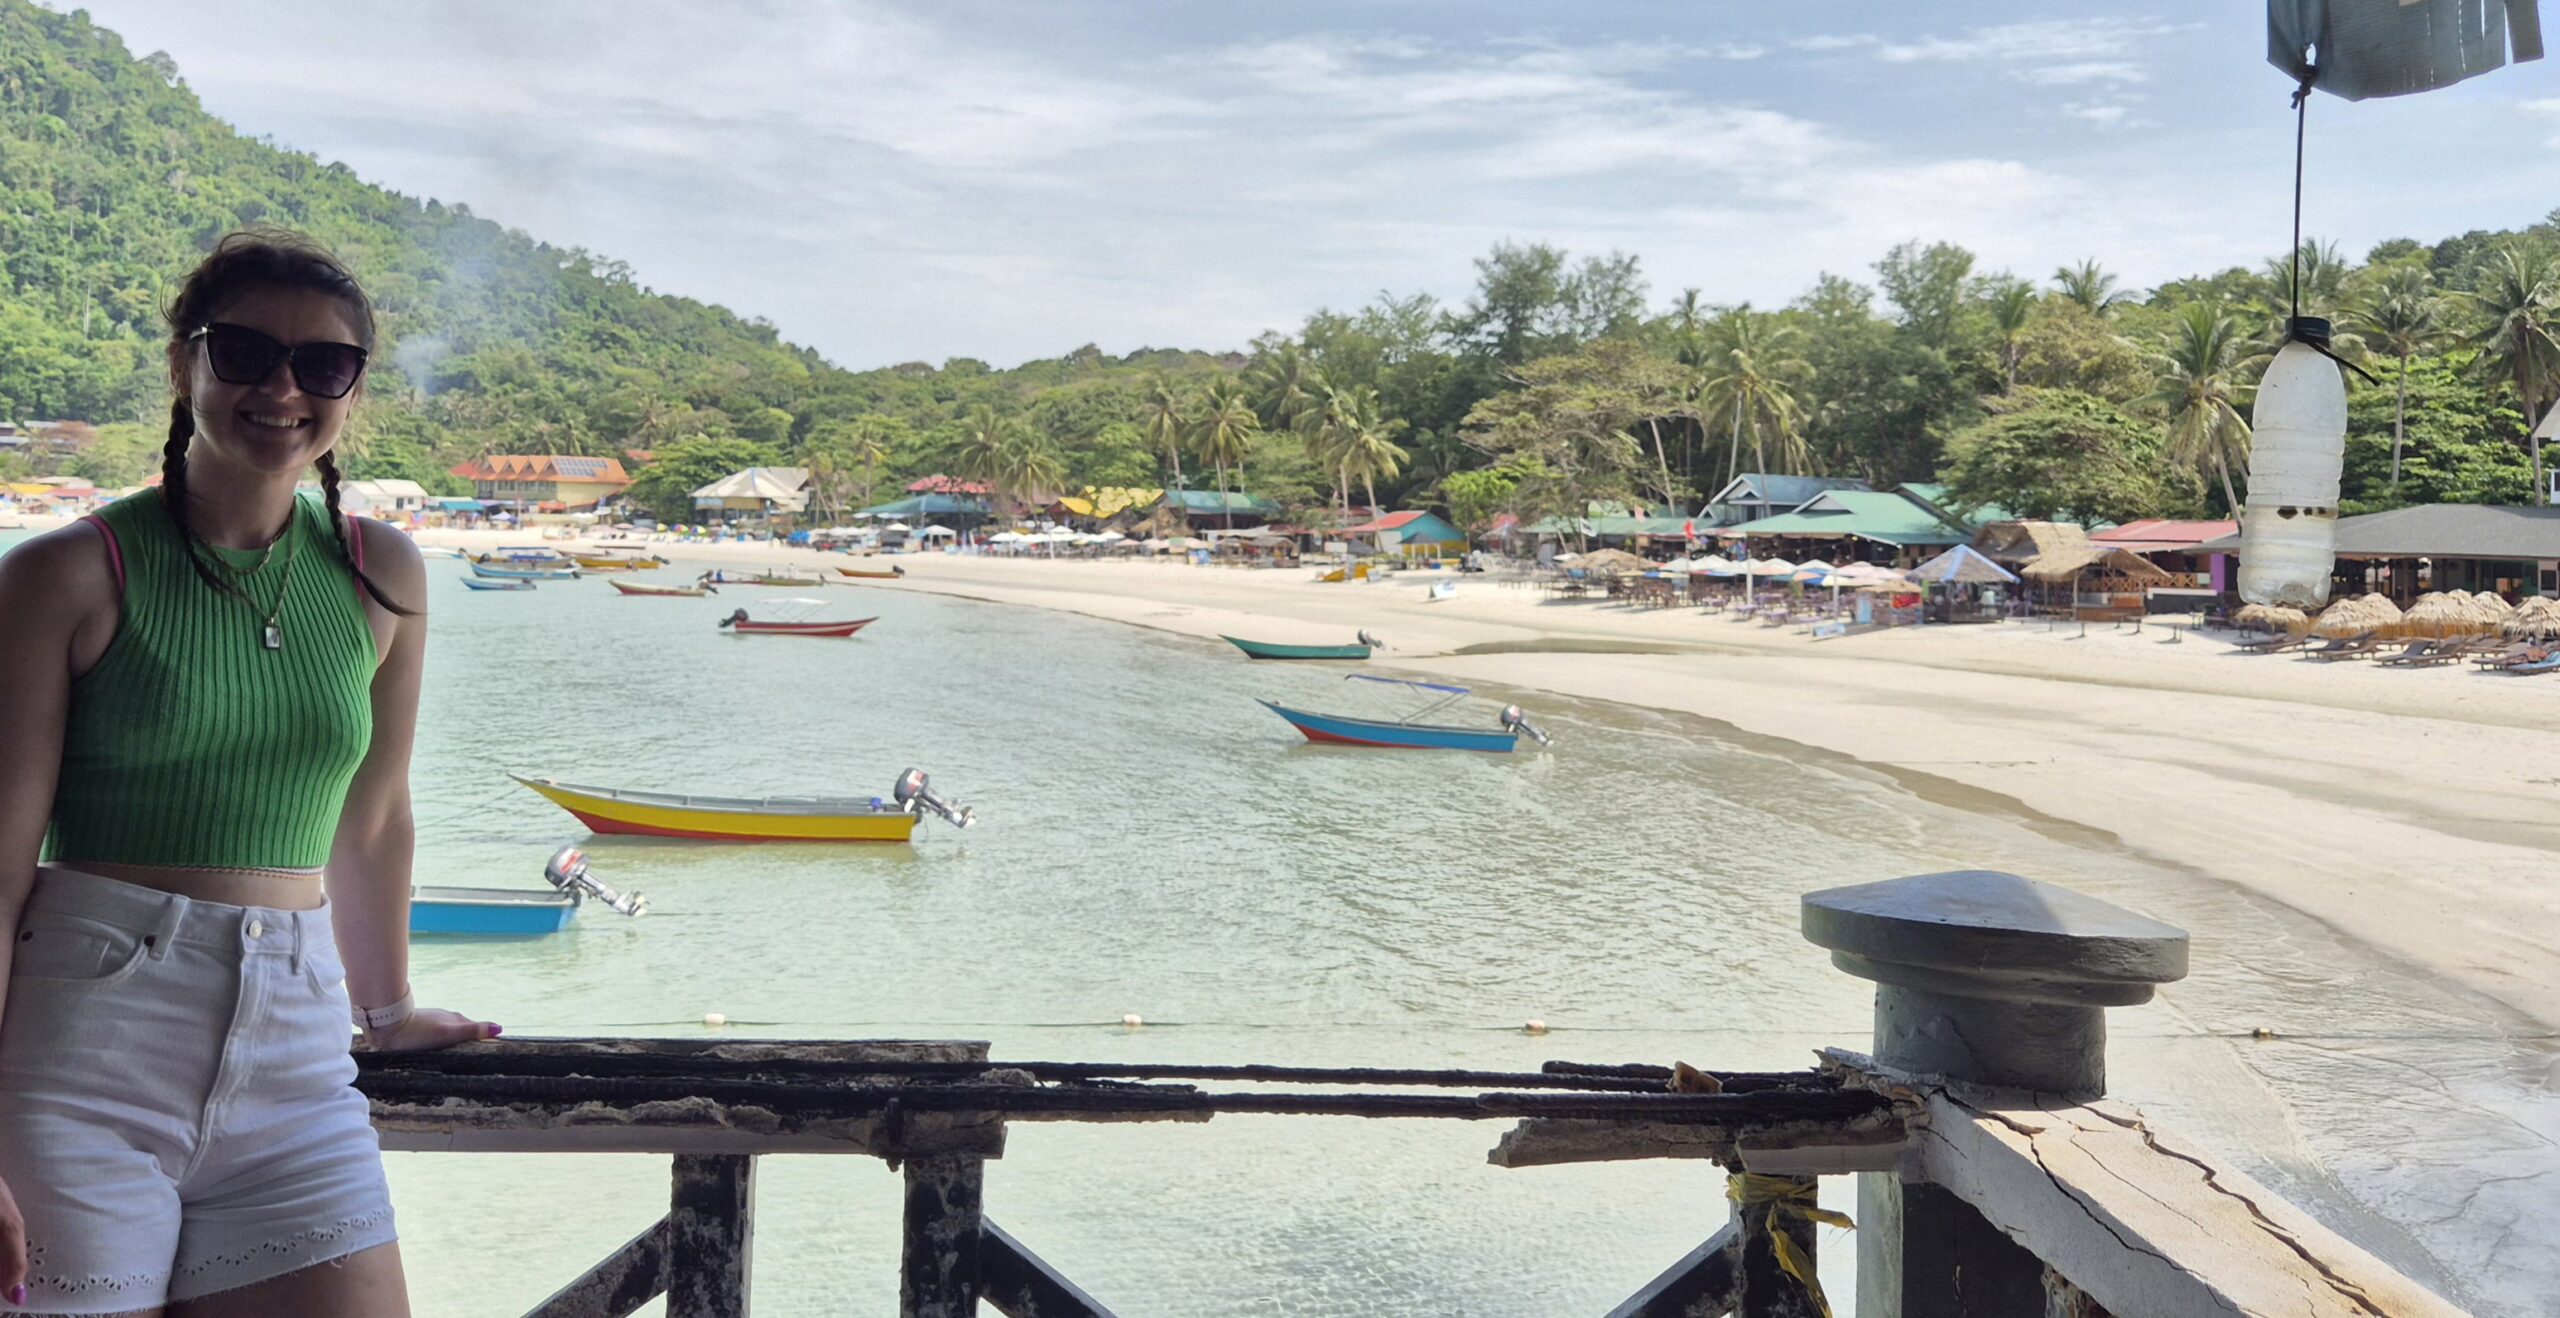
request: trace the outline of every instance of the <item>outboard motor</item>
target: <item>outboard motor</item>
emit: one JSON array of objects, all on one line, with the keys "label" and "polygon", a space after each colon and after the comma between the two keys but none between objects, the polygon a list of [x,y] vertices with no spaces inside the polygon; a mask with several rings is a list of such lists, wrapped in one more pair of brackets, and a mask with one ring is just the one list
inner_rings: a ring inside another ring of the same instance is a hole
[{"label": "outboard motor", "polygon": [[731,628],[737,624],[748,620],[748,613],[746,609],[740,607],[727,617],[720,620],[717,627],[724,629]]},{"label": "outboard motor", "polygon": [[545,878],[556,888],[568,893],[579,903],[591,898],[619,914],[632,917],[642,914],[647,910],[647,898],[636,892],[626,895],[618,893],[591,876],[585,854],[575,846],[564,846],[554,853],[545,866]]},{"label": "outboard motor", "polygon": [[936,814],[956,827],[965,829],[974,823],[974,811],[969,808],[956,806],[942,799],[929,789],[929,777],[922,769],[911,768],[899,776],[893,789],[893,796],[897,803],[911,812],[922,810]]},{"label": "outboard motor", "polygon": [[1358,642],[1375,650],[1384,650],[1389,648],[1384,642],[1365,630],[1361,630],[1357,634]]},{"label": "outboard motor", "polygon": [[1520,707],[1516,704],[1507,706],[1500,712],[1499,721],[1503,729],[1527,735],[1536,741],[1542,747],[1551,745],[1551,739],[1540,729],[1530,722]]}]

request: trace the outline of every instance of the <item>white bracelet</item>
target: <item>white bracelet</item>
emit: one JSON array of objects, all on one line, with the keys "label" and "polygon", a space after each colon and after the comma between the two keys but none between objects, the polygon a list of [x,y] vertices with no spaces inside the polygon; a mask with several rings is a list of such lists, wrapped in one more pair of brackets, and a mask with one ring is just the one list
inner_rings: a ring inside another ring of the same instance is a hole
[{"label": "white bracelet", "polygon": [[352,1007],[353,1023],[363,1034],[369,1046],[378,1035],[395,1029],[413,1015],[415,1010],[414,991],[404,986],[404,993],[394,1002],[379,1008]]}]

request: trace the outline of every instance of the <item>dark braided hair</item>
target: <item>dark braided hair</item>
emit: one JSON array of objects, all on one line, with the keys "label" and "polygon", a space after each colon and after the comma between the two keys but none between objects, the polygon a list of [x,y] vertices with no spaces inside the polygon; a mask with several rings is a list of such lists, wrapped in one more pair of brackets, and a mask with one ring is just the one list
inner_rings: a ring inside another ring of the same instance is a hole
[{"label": "dark braided hair", "polygon": [[[228,233],[185,279],[164,313],[174,344],[182,344],[224,304],[251,289],[282,288],[316,292],[340,302],[365,349],[374,347],[376,328],[371,302],[345,266],[312,239],[285,229],[258,227]],[[173,402],[169,438],[163,450],[163,505],[175,524],[197,575],[219,591],[229,587],[213,570],[188,522],[185,454],[195,432],[189,401],[182,395]],[[417,612],[393,601],[357,566],[346,518],[339,511],[339,473],[331,453],[324,452],[317,460],[330,525],[342,563],[373,600],[395,615],[412,616]]]}]

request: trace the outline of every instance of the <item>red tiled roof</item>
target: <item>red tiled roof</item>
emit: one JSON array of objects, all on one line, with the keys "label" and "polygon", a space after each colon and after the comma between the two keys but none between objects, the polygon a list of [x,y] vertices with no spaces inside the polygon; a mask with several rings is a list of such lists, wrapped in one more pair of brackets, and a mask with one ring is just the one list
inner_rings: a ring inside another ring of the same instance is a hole
[{"label": "red tiled roof", "polygon": [[549,480],[596,484],[629,485],[630,479],[617,459],[559,455],[492,455],[486,458],[470,460],[450,469],[451,475],[477,481],[526,481]]},{"label": "red tiled roof", "polygon": [[1341,534],[1365,534],[1399,529],[1427,515],[1421,511],[1400,511],[1387,514],[1365,523],[1341,528]]},{"label": "red tiled roof", "polygon": [[2238,534],[2238,521],[2174,521],[2162,519],[2143,519],[2091,534],[2089,538],[2094,544],[2140,552],[2181,551],[2207,541]]}]

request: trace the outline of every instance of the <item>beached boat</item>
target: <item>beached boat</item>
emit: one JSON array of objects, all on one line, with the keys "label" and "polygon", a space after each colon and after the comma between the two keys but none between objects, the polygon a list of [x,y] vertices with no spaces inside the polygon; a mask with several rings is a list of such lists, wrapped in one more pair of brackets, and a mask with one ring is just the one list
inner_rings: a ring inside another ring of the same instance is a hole
[{"label": "beached boat", "polygon": [[1383,642],[1364,631],[1358,633],[1356,643],[1345,645],[1302,645],[1254,641],[1222,634],[1222,638],[1251,658],[1267,660],[1356,660],[1369,658],[1373,650],[1386,648]]},{"label": "beached boat", "polygon": [[576,565],[568,554],[546,546],[499,547],[483,554],[468,555],[469,561],[497,566],[536,566],[567,567]]},{"label": "beached boat", "polygon": [[479,577],[465,577],[462,584],[475,591],[529,591],[535,589],[535,584],[532,580],[518,579],[487,579]]},{"label": "beached boat", "polygon": [[637,571],[667,566],[670,561],[654,555],[579,554],[570,556],[577,566],[591,572],[616,572]]},{"label": "beached boat", "polygon": [[974,822],[973,813],[934,796],[923,771],[910,769],[898,779],[891,798],[792,796],[740,798],[663,793],[568,784],[545,778],[509,777],[564,808],[596,833],[728,841],[907,842],[921,813],[930,811],[963,828]]},{"label": "beached boat", "polygon": [[1511,753],[1524,734],[1542,746],[1550,743],[1546,735],[1529,722],[1518,706],[1506,706],[1497,717],[1497,731],[1427,723],[1417,721],[1472,693],[1468,688],[1354,674],[1347,679],[1397,685],[1435,694],[1439,697],[1402,719],[1392,721],[1311,712],[1264,700],[1260,702],[1300,731],[1310,742],[1378,748],[1462,750],[1497,753]]},{"label": "beached boat", "polygon": [[625,596],[698,598],[714,592],[710,587],[703,585],[670,585],[619,580],[615,579],[607,583]]},{"label": "beached boat", "polygon": [[848,638],[875,621],[876,617],[847,620],[822,621],[809,619],[808,614],[827,603],[823,600],[803,598],[778,601],[781,605],[790,606],[790,612],[782,618],[760,620],[751,617],[745,608],[740,608],[718,622],[717,626],[736,635],[775,635],[829,638]]},{"label": "beached boat", "polygon": [[500,580],[561,580],[574,579],[579,576],[579,570],[574,565],[562,566],[501,566],[474,559],[469,565],[475,577]]},{"label": "beached boat", "polygon": [[584,854],[573,846],[556,851],[544,870],[550,889],[522,889],[420,885],[413,889],[410,912],[410,933],[507,937],[540,936],[565,930],[589,898],[622,915],[635,916],[646,912],[646,898],[637,893],[624,896],[591,877]]},{"label": "beached boat", "polygon": [[839,566],[835,569],[840,575],[849,578],[869,580],[895,580],[904,576],[903,568],[893,565],[887,569],[858,568]]},{"label": "beached boat", "polygon": [[823,584],[823,579],[818,576],[773,570],[756,574],[733,574],[716,570],[703,575],[700,579],[708,584],[785,587],[814,587]]}]

